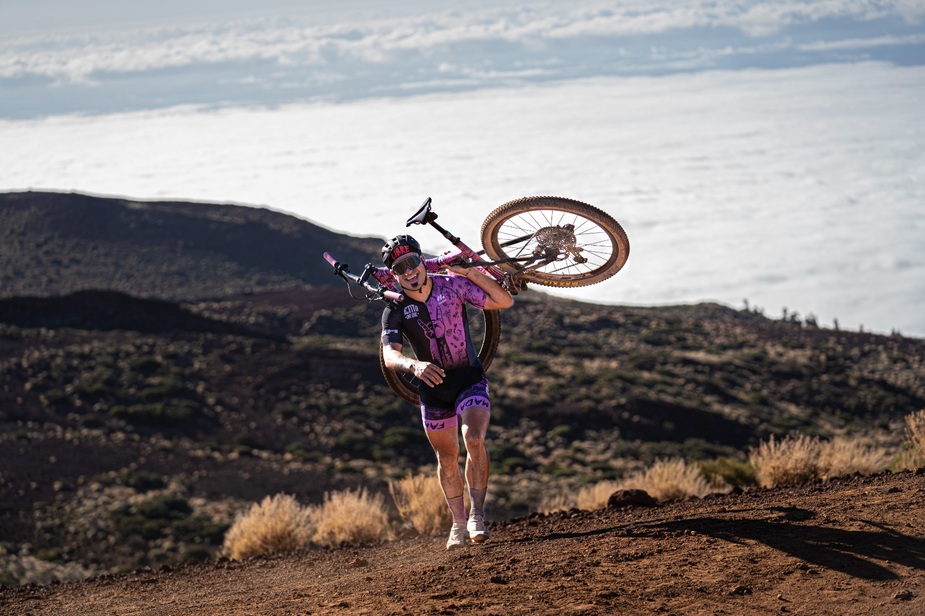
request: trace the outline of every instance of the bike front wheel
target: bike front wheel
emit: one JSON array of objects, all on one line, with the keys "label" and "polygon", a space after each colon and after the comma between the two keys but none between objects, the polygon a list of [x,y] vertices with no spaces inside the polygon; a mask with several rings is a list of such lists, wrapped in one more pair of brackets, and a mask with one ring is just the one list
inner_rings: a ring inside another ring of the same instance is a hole
[{"label": "bike front wheel", "polygon": [[493,261],[516,260],[498,265],[521,280],[554,287],[578,287],[598,283],[616,274],[625,264],[629,255],[629,242],[623,227],[606,212],[583,202],[560,197],[539,196],[521,198],[501,205],[486,218],[482,225],[481,237],[484,250]]},{"label": "bike front wheel", "polygon": [[[479,349],[478,356],[484,369],[487,370],[494,358],[500,338],[501,325],[499,312],[495,310],[474,310],[470,308],[467,312],[470,336],[473,342]],[[417,379],[410,374],[398,372],[387,367],[384,362],[383,347],[380,340],[379,351],[380,367],[384,377],[391,389],[403,399],[414,405],[420,405],[420,400],[417,387]],[[410,349],[410,344],[406,338],[402,347]]]}]

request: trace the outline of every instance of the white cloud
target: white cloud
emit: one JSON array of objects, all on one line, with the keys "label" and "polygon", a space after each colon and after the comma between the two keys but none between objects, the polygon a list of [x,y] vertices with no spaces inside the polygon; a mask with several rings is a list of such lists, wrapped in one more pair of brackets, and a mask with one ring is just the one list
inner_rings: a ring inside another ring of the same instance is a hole
[{"label": "white cloud", "polygon": [[[774,55],[782,67],[793,61],[785,57],[790,51],[817,52],[846,48],[870,50],[885,45],[922,45],[921,35],[915,29],[925,9],[912,3],[872,3],[847,0],[714,3],[679,1],[545,3],[523,1],[489,9],[478,5],[450,10],[430,8],[415,16],[352,18],[348,21],[314,24],[304,15],[289,19],[269,18],[90,32],[39,35],[9,39],[0,46],[0,80],[51,79],[60,85],[98,83],[127,74],[160,72],[234,66],[246,75],[265,65],[260,83],[273,83],[272,70],[291,76],[289,82],[311,83],[314,69],[342,75],[333,81],[350,82],[352,72],[386,70],[397,85],[430,80],[436,66],[459,65],[463,73],[484,75],[548,70],[555,65],[558,77],[578,77],[624,70],[646,71],[709,66],[714,58],[752,55],[755,48]],[[846,24],[852,36],[844,37],[835,29],[823,27],[803,43],[806,26],[828,20]]]}]

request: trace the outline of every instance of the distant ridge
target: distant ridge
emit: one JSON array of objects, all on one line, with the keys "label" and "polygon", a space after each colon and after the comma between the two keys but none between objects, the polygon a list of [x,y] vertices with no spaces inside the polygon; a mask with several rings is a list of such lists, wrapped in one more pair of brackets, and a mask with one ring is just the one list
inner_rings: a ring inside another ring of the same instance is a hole
[{"label": "distant ridge", "polygon": [[82,291],[62,296],[48,297],[21,297],[0,299],[0,322],[23,328],[68,328],[99,331],[128,330],[144,333],[186,332],[228,334],[273,339],[282,338],[247,327],[198,315],[172,302],[156,299],[139,299],[116,291]]},{"label": "distant ridge", "polygon": [[86,290],[117,291],[135,296],[181,301],[277,290],[341,285],[320,256],[327,249],[357,269],[377,256],[382,239],[343,236],[296,217],[266,209],[225,204],[143,201],[99,197],[76,193],[34,192],[0,192],[0,297],[61,295]]}]

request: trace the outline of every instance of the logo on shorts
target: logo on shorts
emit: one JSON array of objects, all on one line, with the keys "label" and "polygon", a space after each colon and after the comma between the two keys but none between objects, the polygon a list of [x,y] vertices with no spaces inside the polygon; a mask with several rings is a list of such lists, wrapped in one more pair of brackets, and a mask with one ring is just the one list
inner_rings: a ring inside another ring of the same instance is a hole
[{"label": "logo on shorts", "polygon": [[444,429],[445,425],[445,422],[425,422],[426,428],[431,431]]},{"label": "logo on shorts", "polygon": [[465,402],[459,407],[460,412],[463,410],[474,407],[480,407],[488,409],[490,408],[490,403],[488,399],[484,397],[480,396],[474,396],[464,401]]},{"label": "logo on shorts", "polygon": [[404,307],[403,312],[403,318],[407,320],[417,318],[419,314],[419,308],[416,304],[412,304]]}]

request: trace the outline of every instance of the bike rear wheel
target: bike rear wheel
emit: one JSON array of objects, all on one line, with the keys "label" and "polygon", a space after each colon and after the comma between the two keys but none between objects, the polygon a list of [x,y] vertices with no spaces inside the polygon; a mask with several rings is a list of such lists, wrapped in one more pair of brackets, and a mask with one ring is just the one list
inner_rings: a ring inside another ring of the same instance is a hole
[{"label": "bike rear wheel", "polygon": [[557,254],[560,258],[539,267],[531,268],[531,264],[503,263],[499,266],[522,280],[552,287],[575,287],[595,284],[613,276],[625,265],[629,255],[629,242],[623,227],[608,214],[593,206],[579,201],[559,197],[540,196],[521,198],[501,205],[485,218],[481,231],[483,249],[492,260],[500,260],[535,256],[541,259],[548,254]]},{"label": "bike rear wheel", "polygon": [[[488,369],[497,351],[501,328],[499,311],[493,310],[474,310],[470,308],[467,312],[469,324],[470,335],[475,345],[479,348],[478,355],[484,369]],[[384,361],[381,340],[379,350],[380,365],[384,378],[393,391],[405,400],[414,405],[420,405],[420,400],[417,387],[417,379],[410,374],[398,372],[387,367]],[[403,348],[411,349],[409,342],[406,338],[403,343]]]}]

